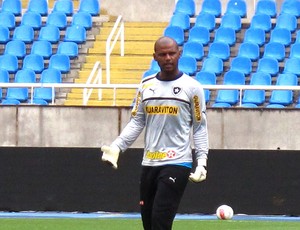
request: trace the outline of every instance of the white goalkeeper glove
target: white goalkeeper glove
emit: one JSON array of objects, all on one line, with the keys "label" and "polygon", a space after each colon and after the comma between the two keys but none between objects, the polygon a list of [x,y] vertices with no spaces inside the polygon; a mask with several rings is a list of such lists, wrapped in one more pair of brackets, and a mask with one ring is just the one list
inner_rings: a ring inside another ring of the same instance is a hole
[{"label": "white goalkeeper glove", "polygon": [[115,169],[119,168],[117,164],[120,152],[120,148],[115,145],[108,146],[104,145],[101,148],[102,153],[103,151],[102,160],[103,161],[109,164]]},{"label": "white goalkeeper glove", "polygon": [[207,173],[206,166],[206,159],[198,159],[197,162],[198,163],[194,173],[191,173],[189,177],[189,180],[196,183],[204,181],[206,178]]}]

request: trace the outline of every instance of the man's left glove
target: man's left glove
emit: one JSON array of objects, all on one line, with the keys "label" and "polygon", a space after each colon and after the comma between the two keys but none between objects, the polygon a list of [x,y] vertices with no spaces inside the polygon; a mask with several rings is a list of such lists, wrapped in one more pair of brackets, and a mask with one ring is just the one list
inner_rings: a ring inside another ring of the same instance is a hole
[{"label": "man's left glove", "polygon": [[115,170],[116,168],[117,170],[118,166],[117,164],[120,152],[120,148],[115,145],[109,146],[103,145],[101,148],[102,153],[103,151],[102,160],[102,161],[106,162],[111,165]]},{"label": "man's left glove", "polygon": [[206,178],[207,173],[206,166],[206,159],[198,159],[198,164],[195,170],[195,172],[190,174],[189,179],[191,181],[196,183],[204,181]]}]

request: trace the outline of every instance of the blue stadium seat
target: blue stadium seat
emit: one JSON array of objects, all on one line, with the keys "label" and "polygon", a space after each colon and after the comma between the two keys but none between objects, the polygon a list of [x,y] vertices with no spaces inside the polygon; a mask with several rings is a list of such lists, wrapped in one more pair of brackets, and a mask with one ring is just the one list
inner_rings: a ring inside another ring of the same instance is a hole
[{"label": "blue stadium seat", "polygon": [[77,58],[79,54],[78,48],[78,44],[74,42],[60,42],[57,49],[57,54],[64,54],[68,56],[71,59]]},{"label": "blue stadium seat", "polygon": [[[278,15],[278,17],[276,19],[276,23],[275,28],[285,28],[289,30],[290,32],[294,32],[296,30],[297,26],[297,20],[296,16],[290,14],[285,13]],[[291,0],[293,1],[295,0]]]},{"label": "blue stadium seat", "polygon": [[74,42],[78,44],[81,44],[86,42],[86,29],[82,26],[76,25],[72,25],[68,27],[67,28],[65,34],[64,41],[69,41]]},{"label": "blue stadium seat", "polygon": [[247,15],[247,2],[244,0],[230,0],[227,2],[225,14],[230,13],[235,14],[241,17],[241,18],[245,18]]},{"label": "blue stadium seat", "polygon": [[220,58],[224,61],[228,60],[230,56],[230,48],[228,44],[223,42],[211,42],[208,51],[208,57],[216,57]]},{"label": "blue stadium seat", "polygon": [[235,30],[231,28],[220,27],[215,31],[214,42],[221,42],[226,43],[230,46],[233,46],[236,42],[236,35]]},{"label": "blue stadium seat", "polygon": [[[242,101],[244,103],[250,103],[258,105],[262,105],[266,100],[266,91],[264,90],[254,90],[250,89],[252,90],[245,90],[244,93]],[[256,72],[252,74],[250,80],[250,85],[271,85],[271,80],[272,82],[271,76],[270,74],[261,72]]]},{"label": "blue stadium seat", "polygon": [[264,30],[264,32],[268,32],[272,29],[272,25],[271,18],[269,15],[265,14],[255,14],[257,15],[253,15],[252,19],[251,17],[250,28],[258,28]]},{"label": "blue stadium seat", "polygon": [[22,103],[18,100],[16,99],[11,98],[13,99],[3,99],[1,103],[1,105],[18,105]]},{"label": "blue stadium seat", "polygon": [[275,108],[276,109],[281,108],[285,108],[285,106],[281,104],[269,104],[265,106],[267,107],[265,108]]},{"label": "blue stadium seat", "polygon": [[201,71],[205,71],[214,73],[218,76],[219,75],[223,72],[223,67],[224,67],[222,59],[217,57],[208,57],[204,59]]},{"label": "blue stadium seat", "polygon": [[281,5],[280,12],[280,14],[287,14],[292,15],[298,18],[300,17],[300,1],[296,0],[284,0]]},{"label": "blue stadium seat", "polygon": [[272,76],[274,76],[278,74],[279,72],[279,65],[278,61],[274,58],[268,57],[262,57],[262,58],[258,60],[257,70],[255,71],[261,72],[268,73]]},{"label": "blue stadium seat", "polygon": [[264,30],[263,29],[250,27],[251,28],[246,29],[244,36],[244,38],[243,42],[247,42],[257,44],[259,46],[263,46],[265,44],[266,40],[266,35]]},{"label": "blue stadium seat", "polygon": [[29,104],[36,105],[42,105],[40,106],[44,105],[48,105],[48,102],[42,99],[37,98],[33,98],[32,102],[31,100]]},{"label": "blue stadium seat", "polygon": [[294,74],[298,76],[300,76],[300,58],[295,57],[291,57],[286,59],[284,64],[283,73],[290,73]]},{"label": "blue stadium seat", "polygon": [[288,29],[284,28],[276,28],[276,27],[271,31],[270,38],[270,42],[276,42],[281,43],[286,46],[289,46],[292,42],[292,37],[291,33]]},{"label": "blue stadium seat", "polygon": [[[8,71],[4,69],[0,69],[0,83],[8,83],[9,81],[9,73]],[[2,98],[3,90],[1,86],[0,89],[0,101]]]},{"label": "blue stadium seat", "polygon": [[31,49],[30,53],[32,54],[36,54],[40,55],[45,59],[49,59],[53,52],[52,51],[52,46],[50,42],[46,40],[37,40],[35,41],[34,41],[31,47]]},{"label": "blue stadium seat", "polygon": [[271,57],[277,59],[279,61],[283,61],[285,57],[285,47],[282,43],[274,42],[270,42],[266,44],[265,45],[264,50],[263,57]]},{"label": "blue stadium seat", "polygon": [[178,63],[179,69],[180,70],[185,73],[191,76],[195,75],[197,70],[197,62],[195,58],[188,56],[181,56]]},{"label": "blue stadium seat", "polygon": [[151,75],[156,74],[157,74],[158,71],[154,71],[154,70],[149,69],[147,70],[143,73],[142,79],[143,78],[145,78]]},{"label": "blue stadium seat", "polygon": [[[34,71],[33,70],[25,69],[20,69],[15,75],[14,83],[35,83],[36,81],[36,76]],[[6,99],[16,99],[22,102],[24,102],[28,100],[29,94],[29,89],[27,88],[8,88],[7,90]]]},{"label": "blue stadium seat", "polygon": [[300,58],[300,43],[293,43],[290,48],[289,58],[295,58],[293,57],[297,58]]},{"label": "blue stadium seat", "polygon": [[65,13],[61,12],[53,12],[49,14],[48,15],[46,21],[46,25],[53,25],[57,27],[61,30],[67,29],[66,28],[68,23],[67,21],[67,17]]},{"label": "blue stadium seat", "polygon": [[44,60],[43,56],[36,54],[29,54],[25,56],[23,62],[23,69],[30,69],[34,71],[36,73],[41,73],[44,69],[45,68],[44,64]]},{"label": "blue stadium seat", "polygon": [[216,20],[214,15],[210,13],[204,12],[200,12],[196,17],[196,18],[195,22],[194,27],[204,27],[208,29],[209,31],[210,32],[214,30],[216,26]]},{"label": "blue stadium seat", "polygon": [[73,0],[58,0],[54,2],[54,4],[52,12],[61,12],[65,14],[67,16],[72,16],[74,12],[74,7]]},{"label": "blue stadium seat", "polygon": [[179,46],[182,46],[185,41],[184,32],[185,31],[181,28],[177,26],[167,26],[164,31],[164,36],[167,36],[172,38],[176,41]]},{"label": "blue stadium seat", "polygon": [[[291,90],[273,90],[269,101],[270,104],[280,104],[285,106],[289,105],[293,103],[293,91]],[[279,74],[277,78],[276,85],[283,86],[296,86],[298,82],[297,76],[293,74],[285,73],[287,74]]]},{"label": "blue stadium seat", "polygon": [[53,25],[47,25],[43,27],[42,27],[39,32],[38,40],[44,40],[48,41],[52,44],[57,44],[60,40],[60,32],[59,28]]},{"label": "blue stadium seat", "polygon": [[68,73],[70,70],[70,59],[67,55],[63,54],[54,54],[50,57],[49,64],[48,68],[52,68],[57,69],[61,71],[61,73]]},{"label": "blue stadium seat", "polygon": [[16,56],[15,55],[7,54],[2,54],[4,55],[0,55],[0,69],[4,69],[8,71],[11,74],[13,74],[17,72],[18,70],[18,60]]},{"label": "blue stadium seat", "polygon": [[253,61],[257,61],[260,56],[260,52],[259,45],[255,43],[249,42],[242,42],[239,47],[238,52],[238,56],[250,58],[252,62]]},{"label": "blue stadium seat", "polygon": [[158,66],[158,62],[156,60],[152,59],[150,64],[150,68],[148,69],[158,72],[161,70],[159,64]]},{"label": "blue stadium seat", "polygon": [[34,39],[34,30],[31,26],[25,25],[19,25],[14,29],[13,36],[12,40],[20,40],[28,44],[32,43]]},{"label": "blue stadium seat", "polygon": [[232,107],[231,104],[227,103],[219,102],[220,103],[215,103],[211,106],[214,108],[227,108]]},{"label": "blue stadium seat", "polygon": [[220,17],[222,12],[222,8],[221,1],[219,0],[213,0],[215,1],[208,0],[204,0],[202,3],[201,13],[202,12],[204,12],[212,14],[216,17]]},{"label": "blue stadium seat", "polygon": [[12,40],[8,42],[5,47],[4,54],[8,54],[16,56],[19,59],[23,59],[26,54],[26,45],[23,41],[19,40]]},{"label": "blue stadium seat", "polygon": [[29,0],[27,7],[27,12],[36,12],[40,14],[42,16],[47,16],[48,14],[48,1],[46,0]]},{"label": "blue stadium seat", "polygon": [[[195,79],[203,85],[216,85],[216,75],[214,73],[205,71],[200,71],[196,73]],[[205,99],[205,100],[207,104],[210,100],[211,91],[208,89],[204,89]]]},{"label": "blue stadium seat", "polygon": [[22,17],[21,21],[21,25],[24,25],[32,27],[35,30],[39,30],[41,28],[42,24],[42,18],[40,14],[36,12],[25,12]]},{"label": "blue stadium seat", "polygon": [[1,26],[0,24],[0,44],[5,44],[10,41],[10,32],[8,28],[4,26]]},{"label": "blue stadium seat", "polygon": [[14,16],[21,16],[22,14],[22,7],[21,0],[5,0],[3,1],[2,2],[2,7],[1,12],[9,12],[14,14]]},{"label": "blue stadium seat", "polygon": [[80,0],[79,5],[78,12],[87,12],[91,14],[93,16],[98,16],[100,13],[101,6],[100,5],[100,1],[96,0]]},{"label": "blue stadium seat", "polygon": [[253,103],[243,103],[242,102],[241,107],[246,108],[256,108],[259,106]]},{"label": "blue stadium seat", "polygon": [[210,41],[210,34],[209,30],[205,27],[197,26],[193,26],[189,31],[188,42],[196,42],[202,44],[204,46],[208,45],[208,44]]},{"label": "blue stadium seat", "polygon": [[[240,31],[242,26],[241,19],[241,17],[239,15],[231,13],[226,13],[226,14],[222,16],[221,21],[220,27],[232,28],[236,32]],[[242,0],[238,0],[240,1]]]},{"label": "blue stadium seat", "polygon": [[[239,100],[239,90],[231,89],[225,90],[227,89],[222,89],[224,90],[218,90],[217,95],[215,102],[218,103],[227,103],[231,105],[235,105]],[[245,83],[245,76],[243,73],[236,71],[232,71],[230,70],[224,74],[224,78],[223,85],[244,85]]]},{"label": "blue stadium seat", "polygon": [[6,27],[11,31],[15,29],[16,25],[16,20],[14,14],[10,12],[0,12],[0,26],[2,26]]},{"label": "blue stadium seat", "polygon": [[191,17],[195,16],[196,7],[195,4],[194,0],[178,0],[176,3],[175,7],[174,14],[178,13],[182,13],[187,14]]},{"label": "blue stadium seat", "polygon": [[92,21],[92,17],[89,13],[85,12],[78,12],[74,14],[72,18],[72,25],[76,25],[83,26],[86,30],[90,30],[92,27],[93,23]]},{"label": "blue stadium seat", "polygon": [[266,14],[273,18],[275,18],[277,15],[277,6],[276,1],[270,0],[260,0],[256,2],[255,10],[255,14]]},{"label": "blue stadium seat", "polygon": [[231,60],[230,66],[230,70],[238,71],[246,75],[250,74],[252,70],[252,63],[251,59],[247,57],[237,56]]},{"label": "blue stadium seat", "polygon": [[190,18],[188,14],[180,13],[175,13],[177,14],[173,14],[170,20],[170,21],[169,25],[172,26],[177,26],[181,28],[185,31],[189,30],[190,28]]},{"label": "blue stadium seat", "polygon": [[183,47],[182,56],[189,56],[194,58],[198,61],[202,60],[202,59],[204,55],[204,49],[202,43],[192,42],[189,41],[185,43]]}]

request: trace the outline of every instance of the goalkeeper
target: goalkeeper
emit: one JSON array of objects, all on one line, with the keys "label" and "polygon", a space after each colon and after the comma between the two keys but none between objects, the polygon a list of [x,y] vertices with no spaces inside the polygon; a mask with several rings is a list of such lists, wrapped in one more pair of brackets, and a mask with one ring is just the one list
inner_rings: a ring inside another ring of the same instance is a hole
[{"label": "goalkeeper", "polygon": [[[158,62],[161,71],[143,79],[137,94],[130,121],[118,137],[108,146],[101,146],[103,152],[102,160],[107,162],[117,169],[117,163],[120,152],[124,152],[137,138],[145,127],[145,142],[140,181],[140,203],[143,226],[145,230],[171,230],[172,226],[179,204],[188,181],[200,182],[206,179],[206,168],[208,152],[208,138],[206,116],[206,109],[203,89],[199,83],[191,77],[181,72],[178,68],[178,64],[181,53],[175,40],[168,37],[161,37],[155,42],[153,58]],[[191,145],[193,141],[195,149],[195,160],[196,168],[192,171],[193,158]]]}]

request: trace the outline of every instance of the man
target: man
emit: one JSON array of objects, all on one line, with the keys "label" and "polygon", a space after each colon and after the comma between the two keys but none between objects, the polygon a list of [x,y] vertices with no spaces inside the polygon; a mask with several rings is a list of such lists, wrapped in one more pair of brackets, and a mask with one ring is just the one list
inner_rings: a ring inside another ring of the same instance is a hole
[{"label": "man", "polygon": [[[137,94],[135,104],[132,110],[132,116],[130,121],[121,133],[110,146],[102,146],[101,150],[103,151],[102,160],[108,162],[116,169],[119,153],[125,151],[137,138],[145,127],[145,144],[140,183],[140,199],[141,213],[144,230],[171,230],[174,219],[181,199],[187,183],[189,179],[194,182],[200,182],[206,179],[206,166],[208,151],[208,138],[205,109],[206,109],[203,90],[200,84],[191,77],[181,72],[178,68],[178,63],[181,53],[175,40],[169,37],[161,37],[155,42],[153,58],[158,62],[161,69],[159,73],[151,75],[143,79]],[[197,166],[194,173],[190,173],[193,161],[191,144],[192,140],[195,147],[195,157]]]}]

